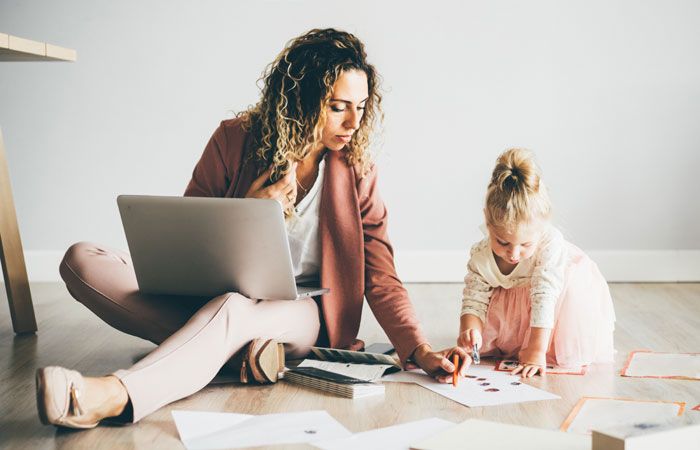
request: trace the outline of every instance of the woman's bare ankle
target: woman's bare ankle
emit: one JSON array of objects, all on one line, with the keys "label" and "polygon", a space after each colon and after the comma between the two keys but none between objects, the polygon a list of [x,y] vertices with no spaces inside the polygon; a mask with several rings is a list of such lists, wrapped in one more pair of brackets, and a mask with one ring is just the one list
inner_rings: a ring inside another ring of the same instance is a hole
[{"label": "woman's bare ankle", "polygon": [[102,377],[85,377],[87,392],[85,400],[87,410],[94,416],[96,420],[101,420],[106,418],[119,416],[124,410],[128,402],[128,395],[126,389],[117,377],[110,375]]},{"label": "woman's bare ankle", "polygon": [[103,378],[107,379],[111,387],[111,396],[112,400],[110,404],[112,408],[108,417],[115,417],[121,415],[128,403],[129,399],[128,393],[125,387],[119,378],[113,375],[110,375]]}]

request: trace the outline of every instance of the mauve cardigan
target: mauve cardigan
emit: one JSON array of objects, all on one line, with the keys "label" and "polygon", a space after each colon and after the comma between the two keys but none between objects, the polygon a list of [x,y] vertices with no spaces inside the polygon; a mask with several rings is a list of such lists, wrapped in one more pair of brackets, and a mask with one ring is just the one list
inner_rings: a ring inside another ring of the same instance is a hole
[{"label": "mauve cardigan", "polygon": [[[369,173],[362,177],[356,168],[348,165],[342,152],[329,151],[326,158],[319,222],[319,233],[321,241],[321,263],[320,276],[321,286],[330,288],[330,292],[322,296],[320,302],[322,325],[318,343],[336,348],[357,348],[363,345],[356,339],[360,323],[364,297],[395,348],[401,361],[405,362],[417,346],[427,342],[423,334],[408,295],[395,271],[392,248],[387,235],[387,211],[378,193],[376,169],[372,167]],[[193,172],[192,178],[185,191],[186,196],[243,198],[257,175],[257,166],[243,158],[250,152],[249,134],[241,127],[241,119],[224,120],[213,134]]]}]

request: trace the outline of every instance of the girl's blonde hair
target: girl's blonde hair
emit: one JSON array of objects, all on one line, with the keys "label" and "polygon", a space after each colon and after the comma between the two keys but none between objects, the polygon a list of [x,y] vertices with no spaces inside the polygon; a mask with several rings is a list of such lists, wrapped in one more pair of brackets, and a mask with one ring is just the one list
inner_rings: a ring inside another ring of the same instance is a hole
[{"label": "girl's blonde hair", "polygon": [[511,230],[520,224],[528,222],[534,219],[549,219],[551,215],[551,205],[547,190],[541,178],[541,172],[535,161],[534,156],[529,150],[518,148],[513,148],[505,151],[498,158],[489,183],[486,196],[485,215],[487,224],[496,227]]},{"label": "girl's blonde hair", "polygon": [[331,97],[334,83],[343,72],[357,70],[364,72],[367,77],[369,94],[359,128],[354,134],[344,153],[347,164],[360,166],[363,176],[368,170],[371,163],[369,148],[370,137],[377,122],[382,120],[381,99],[379,88],[379,77],[373,65],[369,64],[363,43],[352,34],[334,29],[313,29],[289,42],[279,55],[266,69],[261,79],[263,84],[260,101],[241,114],[244,128],[250,132],[253,143],[253,152],[248,157],[256,161],[259,174],[268,168],[272,168],[270,179],[274,182],[290,171],[292,162],[302,160],[321,139],[322,131],[326,121],[327,106]]}]

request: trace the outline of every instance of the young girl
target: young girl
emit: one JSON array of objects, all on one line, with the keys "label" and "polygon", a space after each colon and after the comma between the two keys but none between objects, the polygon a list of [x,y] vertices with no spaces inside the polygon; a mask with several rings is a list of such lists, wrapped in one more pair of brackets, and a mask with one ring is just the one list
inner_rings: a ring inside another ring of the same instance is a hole
[{"label": "young girl", "polygon": [[531,153],[522,149],[510,149],[499,156],[488,187],[484,212],[487,231],[487,236],[472,247],[463,295],[458,345],[471,352],[475,347],[485,356],[513,357],[520,361],[513,373],[528,377],[544,372],[547,364],[571,367],[613,361],[613,333],[615,317],[611,297],[605,280],[594,263],[579,249],[565,240],[560,232],[550,223],[551,204],[539,170]]}]

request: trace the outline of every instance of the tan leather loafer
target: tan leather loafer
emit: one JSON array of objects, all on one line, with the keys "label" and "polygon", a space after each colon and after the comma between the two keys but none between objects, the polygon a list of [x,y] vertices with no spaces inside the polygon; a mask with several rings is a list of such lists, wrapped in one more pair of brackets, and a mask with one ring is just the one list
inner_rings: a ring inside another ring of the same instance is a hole
[{"label": "tan leather loafer", "polygon": [[84,379],[79,372],[55,366],[36,369],[36,389],[37,409],[41,422],[46,425],[52,424],[58,426],[81,429],[95,428],[99,422],[86,422],[80,418],[86,413],[80,404],[80,397],[85,392]]},{"label": "tan leather loafer", "polygon": [[245,347],[240,351],[242,358],[240,370],[240,381],[243,383],[255,382],[261,384],[275,383],[278,379],[279,373],[284,371],[285,363],[284,345],[272,339],[254,339]]}]

